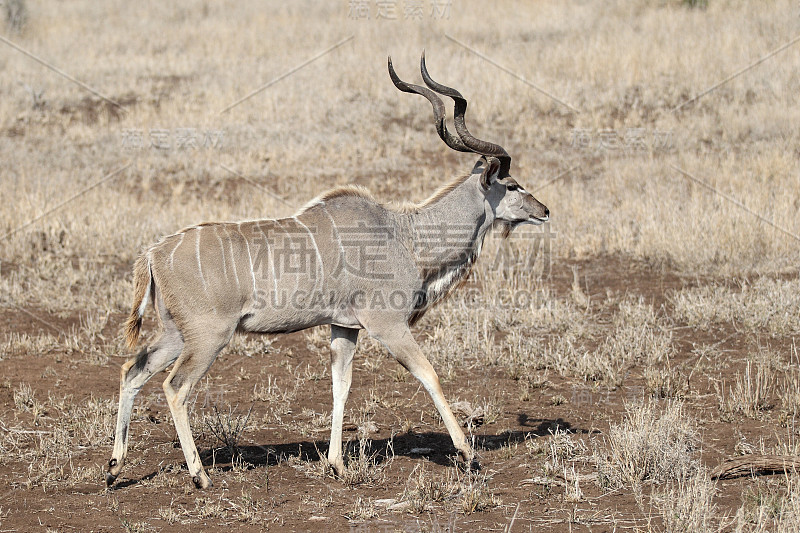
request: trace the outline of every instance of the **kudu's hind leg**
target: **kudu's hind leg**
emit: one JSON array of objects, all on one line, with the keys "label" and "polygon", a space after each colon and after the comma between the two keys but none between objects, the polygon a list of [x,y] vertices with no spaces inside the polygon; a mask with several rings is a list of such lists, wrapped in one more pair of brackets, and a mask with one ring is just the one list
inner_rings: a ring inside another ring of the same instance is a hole
[{"label": "kudu's hind leg", "polygon": [[334,469],[337,475],[341,476],[344,472],[344,464],[342,454],[342,431],[344,407],[348,396],[352,380],[352,363],[359,331],[360,330],[331,325],[331,365],[333,405],[330,443],[328,453],[328,460]]},{"label": "kudu's hind leg", "polygon": [[147,381],[154,375],[164,370],[180,355],[183,345],[180,334],[171,323],[167,323],[163,334],[153,345],[143,348],[135,358],[128,361],[122,365],[121,372],[120,394],[115,436],[114,446],[106,475],[106,483],[109,487],[114,483],[124,464],[127,454],[130,420],[135,397]]},{"label": "kudu's hind leg", "polygon": [[183,352],[165,381],[163,387],[185,458],[189,472],[196,487],[202,489],[212,486],[211,480],[205,472],[194,441],[192,435],[188,417],[187,402],[189,395],[196,384],[206,373],[218,354],[230,340],[234,330],[227,332],[215,332],[209,328],[205,330],[202,335],[194,335],[192,340],[187,340]]}]

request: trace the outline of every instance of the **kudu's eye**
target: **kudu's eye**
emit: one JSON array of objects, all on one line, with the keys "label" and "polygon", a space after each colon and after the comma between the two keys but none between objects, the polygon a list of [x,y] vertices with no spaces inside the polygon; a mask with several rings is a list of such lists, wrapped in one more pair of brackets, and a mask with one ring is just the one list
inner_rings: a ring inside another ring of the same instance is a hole
[{"label": "kudu's eye", "polygon": [[520,186],[516,183],[510,183],[506,185],[507,191],[514,191],[520,189]]}]

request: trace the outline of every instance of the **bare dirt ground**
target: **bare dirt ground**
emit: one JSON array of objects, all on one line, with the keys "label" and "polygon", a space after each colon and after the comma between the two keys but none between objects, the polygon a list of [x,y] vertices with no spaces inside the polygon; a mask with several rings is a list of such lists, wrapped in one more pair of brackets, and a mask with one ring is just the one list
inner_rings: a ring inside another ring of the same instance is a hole
[{"label": "bare dirt ground", "polygon": [[[452,446],[425,392],[398,364],[362,349],[357,356],[345,435],[350,441],[350,464],[364,471],[350,484],[334,478],[319,459],[326,452],[330,390],[325,353],[303,332],[268,339],[265,350],[237,354],[229,349],[219,358],[193,404],[194,428],[215,487],[205,492],[194,490],[186,473],[184,461],[157,378],[142,391],[132,428],[131,462],[114,488],[106,491],[101,478],[110,452],[109,435],[101,431],[96,441],[69,435],[78,445],[61,459],[3,460],[3,530],[158,531],[196,531],[198,527],[232,526],[242,531],[344,531],[452,531],[475,530],[613,531],[664,527],[658,513],[642,510],[642,496],[599,486],[593,447],[604,448],[611,426],[625,417],[626,407],[653,394],[641,364],[628,365],[618,386],[604,387],[544,371],[511,378],[506,368],[465,366],[444,386],[448,399],[489,400],[485,420],[472,431],[483,466],[478,474],[463,473],[452,465]],[[669,327],[675,349],[669,368],[678,383],[670,396],[682,398],[685,417],[695,421],[702,436],[697,454],[701,464],[711,468],[728,458],[740,455],[742,445],[769,447],[786,441],[777,397],[766,397],[758,417],[721,420],[716,384],[733,382],[743,371],[753,346],[750,336],[728,323],[701,330],[676,320]],[[15,441],[14,455],[23,458],[47,442],[57,429],[58,405],[82,406],[99,402],[105,417],[113,414],[120,358],[114,357],[100,364],[77,347],[69,353],[57,347],[42,351],[17,353],[1,361],[4,442]],[[673,315],[672,295],[706,282],[619,257],[601,257],[594,260],[555,265],[549,282],[554,298],[573,298],[575,270],[586,295],[600,311],[591,313],[591,321],[601,328],[610,327],[619,297],[644,299],[666,317]],[[714,499],[719,515],[733,517],[737,510],[773,493],[783,478],[759,480],[748,477],[718,481]],[[73,316],[61,318],[35,309],[6,310],[0,318],[5,329],[33,336],[52,327],[66,330],[81,320]],[[234,427],[250,414],[232,452],[214,434],[215,423]],[[761,345],[775,351],[793,350],[793,339],[776,336]],[[366,466],[358,450],[360,431],[369,447]],[[725,354],[725,364],[713,360],[700,346],[715,346],[714,354]],[[111,316],[103,333],[112,336],[122,316]],[[292,399],[276,411],[274,404],[287,392]],[[526,379],[534,382],[524,395],[519,392]],[[472,499],[465,498],[464,483],[473,487]],[[448,483],[462,487],[448,493]],[[423,496],[412,492],[427,486]],[[424,325],[415,335],[427,335]]]}]

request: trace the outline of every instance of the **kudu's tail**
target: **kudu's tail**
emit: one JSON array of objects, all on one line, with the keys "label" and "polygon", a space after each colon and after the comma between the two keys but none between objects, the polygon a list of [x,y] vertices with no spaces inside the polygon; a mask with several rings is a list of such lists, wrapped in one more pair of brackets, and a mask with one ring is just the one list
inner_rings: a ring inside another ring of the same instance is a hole
[{"label": "kudu's tail", "polygon": [[134,267],[134,299],[131,311],[125,325],[125,338],[127,346],[131,348],[136,346],[140,333],[142,322],[142,318],[148,302],[152,295],[152,291],[153,279],[148,254],[144,253],[137,260]]}]

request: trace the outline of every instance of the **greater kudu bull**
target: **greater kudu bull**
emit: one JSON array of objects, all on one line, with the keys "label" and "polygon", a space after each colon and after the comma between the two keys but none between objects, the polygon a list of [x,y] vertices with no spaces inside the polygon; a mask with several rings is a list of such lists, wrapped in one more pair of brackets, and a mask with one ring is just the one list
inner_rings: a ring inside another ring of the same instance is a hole
[{"label": "greater kudu bull", "polygon": [[[159,338],[122,366],[120,396],[114,446],[105,481],[111,486],[119,474],[126,456],[132,404],[139,390],[154,375],[174,363],[163,387],[194,485],[202,489],[210,485],[193,440],[187,414],[187,400],[193,387],[205,375],[218,353],[229,343],[235,331],[282,333],[328,324],[331,328],[333,412],[328,459],[337,473],[343,473],[342,440],[343,411],[351,383],[353,356],[359,331],[363,329],[384,344],[401,365],[408,369],[428,391],[462,459],[470,466],[476,457],[443,395],[438,376],[412,336],[409,327],[468,274],[480,252],[487,230],[498,225],[506,235],[519,224],[541,224],[549,218],[549,210],[509,176],[511,158],[501,146],[474,138],[465,127],[466,101],[458,91],[435,82],[428,74],[423,53],[420,72],[428,88],[401,81],[388,60],[390,78],[399,90],[422,95],[433,105],[436,130],[444,142],[454,150],[481,154],[471,173],[446,185],[421,204],[392,206],[377,202],[366,190],[355,187],[338,188],[319,196],[290,218],[199,224],[164,238],[140,255],[134,267],[134,303],[126,325],[127,345],[133,347],[137,342],[146,305],[151,301],[164,328]],[[444,104],[436,92],[454,99],[455,136],[446,129]]]}]

